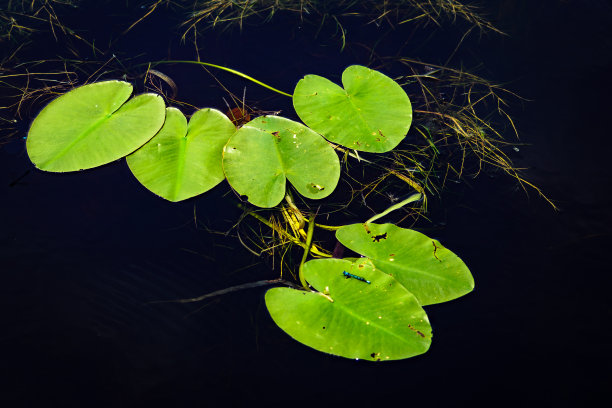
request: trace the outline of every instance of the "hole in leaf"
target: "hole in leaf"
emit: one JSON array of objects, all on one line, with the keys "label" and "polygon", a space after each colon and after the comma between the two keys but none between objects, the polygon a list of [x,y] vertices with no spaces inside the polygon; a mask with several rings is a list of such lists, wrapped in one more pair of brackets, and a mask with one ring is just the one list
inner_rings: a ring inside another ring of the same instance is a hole
[{"label": "hole in leaf", "polygon": [[387,237],[387,233],[385,232],[384,234],[376,235],[372,237],[374,243],[375,242],[380,242],[380,240],[388,238]]},{"label": "hole in leaf", "polygon": [[307,188],[308,188],[313,192],[322,191],[326,188],[324,186],[314,183],[309,183],[308,185],[307,183]]}]

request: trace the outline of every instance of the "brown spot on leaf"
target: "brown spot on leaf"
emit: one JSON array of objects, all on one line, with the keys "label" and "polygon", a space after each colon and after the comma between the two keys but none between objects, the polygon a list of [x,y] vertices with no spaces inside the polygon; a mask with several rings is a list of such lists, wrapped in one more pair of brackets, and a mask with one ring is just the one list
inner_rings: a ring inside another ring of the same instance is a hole
[{"label": "brown spot on leaf", "polygon": [[438,249],[438,247],[436,245],[435,241],[432,241],[432,242],[434,249],[433,254],[436,259],[441,262],[441,261],[438,257],[436,253]]},{"label": "brown spot on leaf", "polygon": [[425,335],[421,332],[412,326],[413,325],[408,324],[408,327],[418,335],[423,338],[425,338]]}]

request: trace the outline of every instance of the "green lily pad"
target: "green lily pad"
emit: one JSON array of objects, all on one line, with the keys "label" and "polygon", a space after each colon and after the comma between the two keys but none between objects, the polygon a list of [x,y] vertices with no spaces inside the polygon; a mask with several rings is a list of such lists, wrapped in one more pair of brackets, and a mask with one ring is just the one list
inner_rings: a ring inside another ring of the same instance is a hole
[{"label": "green lily pad", "polygon": [[233,135],[224,149],[223,168],[228,182],[239,194],[247,196],[249,202],[260,207],[274,207],[284,198],[287,178],[300,194],[310,199],[319,199],[329,196],[337,185],[340,174],[339,158],[331,146],[318,134],[300,123],[285,118],[274,116],[261,116],[244,125]]},{"label": "green lily pad", "polygon": [[380,153],[389,151],[396,147],[406,136],[412,120],[412,108],[409,98],[399,84],[383,74],[365,67],[354,65],[347,68],[341,76],[344,89],[325,78],[315,75],[307,75],[297,83],[293,96],[294,109],[305,124],[331,141],[355,150]]},{"label": "green lily pad", "polygon": [[165,125],[149,142],[127,157],[127,162],[133,174],[149,190],[168,200],[176,202],[201,194],[217,185],[225,178],[222,167],[222,157],[223,147],[236,129],[228,117],[218,110],[204,109],[197,111],[191,118],[188,124],[184,115],[177,108],[167,108]]},{"label": "green lily pad", "polygon": [[[432,334],[427,315],[414,296],[390,276],[376,270],[368,260],[361,259],[357,262],[337,259],[311,260],[304,264],[304,275],[309,284],[321,292],[311,292],[287,288],[273,288],[267,291],[265,301],[272,318],[279,327],[299,342],[320,351],[348,358],[381,361],[402,359],[425,353],[431,344]],[[343,274],[344,270],[368,280],[371,284],[354,278],[346,278]]]},{"label": "green lily pad", "polygon": [[436,240],[416,231],[398,227],[392,224],[379,224],[369,223],[346,225],[336,231],[336,237],[342,244],[356,252],[370,258],[377,269],[392,276],[408,290],[413,293],[422,305],[436,304],[454,299],[466,294],[474,289],[474,280],[468,268],[462,260],[452,252],[444,247]]},{"label": "green lily pad", "polygon": [[133,89],[129,83],[115,80],[94,83],[76,88],[54,100],[45,107],[34,120],[29,131],[26,143],[28,155],[35,166],[42,170],[57,172],[67,172],[96,167],[113,161],[123,157],[137,149],[153,137],[162,126],[165,116],[165,105],[162,97],[155,94],[141,94],[128,101]]}]

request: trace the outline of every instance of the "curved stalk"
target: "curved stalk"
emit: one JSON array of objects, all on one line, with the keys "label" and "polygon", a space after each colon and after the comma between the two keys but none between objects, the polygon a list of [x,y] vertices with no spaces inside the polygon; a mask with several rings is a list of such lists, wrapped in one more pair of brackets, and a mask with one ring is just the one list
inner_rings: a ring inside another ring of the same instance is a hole
[{"label": "curved stalk", "polygon": [[410,196],[406,199],[398,203],[391,206],[384,211],[380,213],[375,215],[366,221],[364,224],[367,224],[385,216],[391,212],[396,210],[408,204],[419,200],[422,198],[422,194],[416,193]]},{"label": "curved stalk", "polygon": [[225,71],[241,77],[253,82],[261,86],[285,96],[292,98],[292,94],[287,93],[279,90],[245,74],[240,72],[233,69],[210,63],[203,62],[199,61],[181,60],[170,60],[166,61],[160,61],[152,63],[152,66],[168,63],[174,63],[193,64],[211,67]]}]

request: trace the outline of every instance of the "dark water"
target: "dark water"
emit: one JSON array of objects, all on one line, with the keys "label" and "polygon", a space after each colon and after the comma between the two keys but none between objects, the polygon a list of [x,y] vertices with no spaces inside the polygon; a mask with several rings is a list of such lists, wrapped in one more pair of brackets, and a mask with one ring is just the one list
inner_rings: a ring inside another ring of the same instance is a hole
[{"label": "dark water", "polygon": [[[190,297],[241,283],[276,277],[276,273],[242,248],[235,239],[208,233],[194,222],[194,208],[199,222],[227,230],[241,213],[229,204],[224,183],[205,196],[171,205],[141,188],[123,161],[77,174],[56,175],[33,170],[13,186],[9,186],[30,167],[20,136],[0,148],[0,228],[1,376],[0,399],[5,407],[58,406],[140,407],[144,406],[244,406],[262,402],[325,406],[399,403],[404,406],[594,406],[610,386],[610,268],[607,261],[611,240],[610,102],[612,62],[612,8],[604,1],[524,1],[489,1],[489,12],[508,37],[471,35],[449,64],[479,67],[480,72],[532,100],[512,110],[524,145],[514,160],[527,169],[525,175],[556,201],[561,210],[556,212],[532,191],[528,197],[508,178],[485,176],[453,188],[432,206],[434,221],[447,223],[435,235],[467,262],[476,280],[475,292],[458,300],[426,308],[436,334],[429,353],[412,359],[382,364],[357,362],[325,355],[298,344],[277,328],[266,313],[262,288],[230,294],[202,305],[146,304],[150,300]],[[336,40],[320,39],[319,45],[312,45],[313,27],[292,25],[286,16],[262,28],[249,27],[200,42],[202,59],[241,70],[288,92],[303,74],[314,73],[336,78],[346,65],[367,62],[362,54],[349,48],[340,55]],[[122,39],[121,50],[147,53],[143,61],[170,58],[196,59],[191,45],[179,43],[168,13],[155,15]],[[179,98],[200,106],[223,108],[222,93],[202,71],[183,66],[164,69],[178,83]],[[461,27],[447,27],[409,42],[404,54],[443,64],[455,47]],[[111,12],[102,1],[85,15],[83,9],[67,16],[105,44],[119,30],[112,23],[123,10]],[[290,109],[282,99],[247,83],[247,97],[264,110]],[[406,33],[400,30],[387,34],[379,52],[394,52]],[[54,40],[47,37],[28,51],[54,54]],[[347,27],[355,41],[373,41],[371,30]],[[233,91],[241,95],[244,83],[219,73]]]}]

